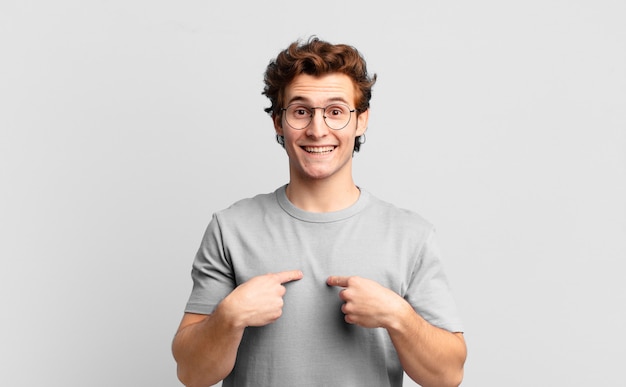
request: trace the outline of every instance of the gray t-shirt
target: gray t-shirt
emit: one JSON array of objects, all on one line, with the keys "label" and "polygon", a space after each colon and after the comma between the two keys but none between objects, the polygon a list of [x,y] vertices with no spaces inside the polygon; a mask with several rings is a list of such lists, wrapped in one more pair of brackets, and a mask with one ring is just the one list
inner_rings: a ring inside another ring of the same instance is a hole
[{"label": "gray t-shirt", "polygon": [[463,328],[439,258],[432,225],[415,213],[395,207],[376,198],[363,189],[356,204],[344,210],[327,213],[311,213],[299,209],[289,202],[284,186],[271,193],[242,200],[213,215],[193,264],[192,275],[194,286],[185,310],[190,313],[210,314],[221,300],[237,286],[255,276],[273,272],[299,269],[305,274],[302,280],[287,283],[282,316],[275,322],[263,327],[248,327],[244,333],[233,372],[223,381],[223,386],[359,386],[402,386],[403,373],[398,357],[386,330],[364,328],[346,323],[340,309],[339,288],[326,286],[326,278],[331,275],[349,276],[354,275],[374,280],[405,298],[421,316],[434,325],[452,332],[462,332]]}]

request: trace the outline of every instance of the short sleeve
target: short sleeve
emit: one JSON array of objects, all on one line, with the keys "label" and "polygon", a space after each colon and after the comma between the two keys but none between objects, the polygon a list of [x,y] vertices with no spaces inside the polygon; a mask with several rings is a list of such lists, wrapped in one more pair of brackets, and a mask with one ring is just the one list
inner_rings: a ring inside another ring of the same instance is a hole
[{"label": "short sleeve", "polygon": [[222,237],[218,216],[214,214],[205,232],[199,249],[193,262],[191,274],[193,282],[192,292],[186,305],[185,312],[191,313],[206,314],[212,313],[221,300],[229,294],[234,288],[235,284],[231,261],[226,253]]},{"label": "short sleeve", "polygon": [[454,299],[440,259],[440,253],[434,230],[432,230],[419,252],[418,257],[405,298],[414,308],[419,315],[433,325],[451,332],[463,332],[462,322],[459,316],[456,304]]}]

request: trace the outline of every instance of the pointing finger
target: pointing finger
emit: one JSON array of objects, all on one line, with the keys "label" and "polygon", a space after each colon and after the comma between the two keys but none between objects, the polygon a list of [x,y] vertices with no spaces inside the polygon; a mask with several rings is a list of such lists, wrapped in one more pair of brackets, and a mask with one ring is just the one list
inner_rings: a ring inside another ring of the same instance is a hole
[{"label": "pointing finger", "polygon": [[327,280],[327,285],[332,286],[343,287],[347,287],[348,285],[348,278],[350,277],[340,276],[329,276]]},{"label": "pointing finger", "polygon": [[302,271],[298,270],[289,270],[291,271],[286,271],[275,273],[275,274],[278,278],[281,284],[282,284],[293,281],[302,279],[303,275]]}]

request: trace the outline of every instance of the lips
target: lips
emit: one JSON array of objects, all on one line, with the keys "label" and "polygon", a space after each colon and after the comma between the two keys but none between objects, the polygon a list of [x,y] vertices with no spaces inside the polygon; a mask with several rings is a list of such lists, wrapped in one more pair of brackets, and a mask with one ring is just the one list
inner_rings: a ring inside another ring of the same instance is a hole
[{"label": "lips", "polygon": [[303,146],[302,149],[309,153],[316,154],[323,154],[332,152],[335,148],[335,146]]}]

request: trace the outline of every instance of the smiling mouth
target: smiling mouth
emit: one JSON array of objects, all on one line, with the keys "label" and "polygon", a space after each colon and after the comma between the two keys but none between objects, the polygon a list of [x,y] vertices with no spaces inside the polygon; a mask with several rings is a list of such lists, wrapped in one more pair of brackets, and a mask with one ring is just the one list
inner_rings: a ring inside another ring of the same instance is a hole
[{"label": "smiling mouth", "polygon": [[313,146],[303,146],[302,149],[309,153],[314,154],[326,154],[332,152],[335,148],[335,146],[311,147]]}]

